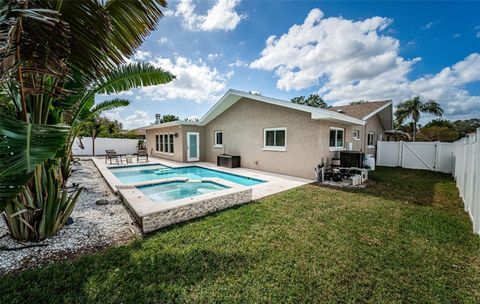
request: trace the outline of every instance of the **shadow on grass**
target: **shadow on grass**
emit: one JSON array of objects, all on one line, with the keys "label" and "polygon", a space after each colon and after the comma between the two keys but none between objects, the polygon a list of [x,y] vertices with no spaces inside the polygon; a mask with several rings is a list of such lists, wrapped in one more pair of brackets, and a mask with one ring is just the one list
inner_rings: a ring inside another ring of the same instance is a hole
[{"label": "shadow on grass", "polygon": [[[138,241],[130,245],[110,249],[103,253],[86,256],[73,261],[59,263],[52,266],[11,276],[7,276],[8,280],[0,280],[0,303],[12,303],[9,295],[16,294],[16,299],[19,303],[22,296],[29,296],[21,300],[27,302],[31,299],[35,299],[35,303],[88,303],[92,302],[113,303],[146,303],[153,299],[159,303],[169,303],[176,302],[186,296],[190,286],[195,286],[201,281],[214,282],[217,277],[229,275],[248,268],[251,262],[248,256],[236,253],[222,252],[216,252],[186,245],[184,250],[177,248],[163,248],[158,239],[150,242],[150,246],[144,247],[145,242]],[[19,294],[18,290],[29,290]],[[10,281],[8,285],[1,282]]]}]

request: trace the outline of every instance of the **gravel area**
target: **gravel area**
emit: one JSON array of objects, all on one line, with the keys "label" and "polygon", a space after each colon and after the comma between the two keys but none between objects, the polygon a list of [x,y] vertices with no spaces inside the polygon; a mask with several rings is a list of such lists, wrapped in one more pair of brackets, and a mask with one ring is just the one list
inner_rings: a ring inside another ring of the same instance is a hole
[{"label": "gravel area", "polygon": [[96,251],[109,246],[123,244],[135,238],[141,237],[141,233],[133,218],[120,200],[111,190],[103,179],[91,160],[81,160],[80,165],[74,166],[74,172],[69,181],[69,188],[73,183],[85,188],[82,193],[72,214],[73,223],[64,227],[57,235],[39,243],[17,242],[8,235],[4,219],[0,216],[0,247],[6,247],[11,248],[35,244],[49,244],[44,247],[34,247],[11,251],[0,250],[0,275],[19,270],[36,267],[56,261],[74,257],[81,253]]}]

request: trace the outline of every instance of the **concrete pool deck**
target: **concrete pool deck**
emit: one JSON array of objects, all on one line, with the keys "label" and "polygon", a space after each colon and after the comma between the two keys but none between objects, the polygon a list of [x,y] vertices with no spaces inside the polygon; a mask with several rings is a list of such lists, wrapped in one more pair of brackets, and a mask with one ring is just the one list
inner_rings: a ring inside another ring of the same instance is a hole
[{"label": "concrete pool deck", "polygon": [[[180,163],[152,157],[148,163],[136,163],[116,165],[106,164],[104,158],[92,157],[94,163],[108,184],[122,199],[125,204],[131,211],[145,233],[177,223],[206,215],[210,213],[253,201],[274,194],[313,182],[314,181],[305,179],[244,168],[229,168],[219,167],[214,164],[205,162]],[[173,177],[134,183],[124,184],[113,174],[110,168],[125,168],[142,165],[154,165],[156,164],[163,165],[173,168],[196,166],[265,181],[262,183],[250,186],[241,185],[219,178],[203,178],[199,181],[192,181],[184,177]],[[141,186],[159,184],[169,182],[213,182],[228,187],[221,190],[162,203],[153,202],[137,187]]]},{"label": "concrete pool deck", "polygon": [[[142,165],[162,164],[174,168],[192,166],[197,166],[212,169],[219,171],[262,180],[266,182],[257,185],[251,186],[252,190],[252,200],[255,200],[284,191],[300,186],[314,182],[313,180],[278,174],[258,170],[243,168],[227,168],[215,166],[217,164],[206,162],[199,162],[181,163],[154,157],[150,157],[148,163],[142,162],[137,165],[136,160],[132,163],[127,165],[115,165],[105,164],[105,159],[98,157],[92,157],[93,161],[112,189],[116,192],[118,186],[124,185],[107,167],[122,167]],[[169,181],[165,179],[161,181]]]}]

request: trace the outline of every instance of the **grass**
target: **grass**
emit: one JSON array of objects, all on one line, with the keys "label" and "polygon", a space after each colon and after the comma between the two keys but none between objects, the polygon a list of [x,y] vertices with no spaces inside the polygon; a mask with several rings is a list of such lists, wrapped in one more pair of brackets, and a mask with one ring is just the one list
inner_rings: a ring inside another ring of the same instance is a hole
[{"label": "grass", "polygon": [[460,200],[453,180],[447,175],[431,172],[379,167],[372,176],[372,186],[363,190],[341,190],[308,185],[266,198],[256,202],[163,230],[131,244],[40,269],[26,271],[0,279],[0,303],[170,303],[175,302],[214,303],[255,303],[354,302],[387,303],[413,302],[432,303],[464,303],[480,301],[480,238],[471,233],[471,225]]}]

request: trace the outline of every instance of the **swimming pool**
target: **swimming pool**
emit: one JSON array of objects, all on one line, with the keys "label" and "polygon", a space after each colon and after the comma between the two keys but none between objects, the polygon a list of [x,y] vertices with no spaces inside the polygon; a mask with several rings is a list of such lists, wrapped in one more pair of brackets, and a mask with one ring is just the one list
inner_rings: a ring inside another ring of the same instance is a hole
[{"label": "swimming pool", "polygon": [[153,202],[166,202],[199,195],[226,189],[230,187],[225,186],[212,182],[181,182],[168,182],[150,185],[136,187]]},{"label": "swimming pool", "polygon": [[125,184],[135,183],[156,180],[166,178],[175,178],[182,177],[187,178],[190,180],[200,180],[203,178],[218,178],[242,185],[247,186],[253,186],[264,182],[263,180],[255,179],[239,175],[219,171],[196,166],[192,166],[173,168],[161,165],[150,165],[136,166],[109,168],[112,172],[119,180]]}]

